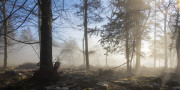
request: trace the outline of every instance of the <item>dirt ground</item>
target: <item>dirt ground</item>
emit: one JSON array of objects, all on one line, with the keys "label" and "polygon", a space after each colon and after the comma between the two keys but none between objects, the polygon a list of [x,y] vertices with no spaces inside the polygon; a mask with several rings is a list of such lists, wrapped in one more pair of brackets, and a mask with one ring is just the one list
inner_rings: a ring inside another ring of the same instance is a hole
[{"label": "dirt ground", "polygon": [[124,69],[119,69],[115,70],[105,69],[94,68],[91,70],[87,70],[80,68],[69,68],[65,67],[67,68],[62,68],[59,70],[59,74],[60,78],[57,82],[48,82],[50,83],[44,82],[38,82],[30,78],[34,75],[33,74],[36,69],[29,69],[10,68],[6,70],[1,70],[0,73],[0,90],[180,90],[180,85],[176,78],[175,80],[175,75],[172,70],[168,70],[170,71],[163,72],[162,69],[156,69],[156,72],[152,69],[146,68],[144,68],[137,73],[137,71],[133,70],[131,71],[135,71],[130,75],[127,75]]}]

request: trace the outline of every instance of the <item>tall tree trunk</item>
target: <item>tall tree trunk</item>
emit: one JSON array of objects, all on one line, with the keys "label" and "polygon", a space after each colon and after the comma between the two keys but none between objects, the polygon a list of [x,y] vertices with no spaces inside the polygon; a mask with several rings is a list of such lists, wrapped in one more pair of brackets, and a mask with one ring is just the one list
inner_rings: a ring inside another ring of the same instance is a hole
[{"label": "tall tree trunk", "polygon": [[71,60],[73,67],[75,63],[74,60],[74,56],[72,50],[71,52]]},{"label": "tall tree trunk", "polygon": [[[41,13],[40,4],[40,0],[38,0],[38,27],[39,39],[39,48],[41,49]],[[40,50],[40,51],[41,51],[42,50]]]},{"label": "tall tree trunk", "polygon": [[88,41],[87,28],[87,13],[88,3],[87,5],[88,0],[84,0],[84,13],[85,11],[84,20],[84,28],[85,42],[85,46],[86,60],[86,68],[89,69],[89,60],[88,47]]},{"label": "tall tree trunk", "polygon": [[[176,44],[177,58],[177,68],[176,69],[177,77],[180,81],[180,30],[178,25],[179,19],[178,21],[179,17],[179,7],[178,5],[177,14],[176,25],[177,37]],[[178,0],[178,1],[179,1],[180,0]],[[179,2],[178,3],[179,5]]]},{"label": "tall tree trunk", "polygon": [[172,68],[172,50],[168,51],[170,52],[169,57],[170,64],[170,68]]},{"label": "tall tree trunk", "polygon": [[178,27],[178,32],[176,44],[177,56],[177,68],[176,71],[177,69],[176,73],[177,71],[177,76],[180,81],[180,31]]},{"label": "tall tree trunk", "polygon": [[105,56],[106,54],[106,67],[108,67],[108,61],[107,63],[108,56],[108,52],[107,50]]},{"label": "tall tree trunk", "polygon": [[[44,74],[46,74],[47,77],[52,75],[53,71],[52,73],[53,69],[52,56],[52,5],[51,0],[41,0],[40,4],[41,12],[41,16],[42,14],[41,19],[42,20],[41,27],[41,47],[40,51],[41,49],[40,54],[40,72]],[[44,79],[46,79],[45,77]]]},{"label": "tall tree trunk", "polygon": [[154,38],[154,68],[156,68],[156,25],[155,25]]},{"label": "tall tree trunk", "polygon": [[[157,45],[158,50],[158,54],[160,54],[160,46],[158,47]],[[159,68],[161,63],[160,62],[160,58],[162,57],[158,56],[159,62]]]},{"label": "tall tree trunk", "polygon": [[140,62],[141,52],[141,32],[139,30],[139,33],[140,35],[137,35],[137,45],[136,58],[136,69],[139,70],[140,66]]},{"label": "tall tree trunk", "polygon": [[82,49],[83,47],[83,64],[85,67],[86,63],[86,60],[84,47],[84,37],[83,35],[82,47],[83,45]]},{"label": "tall tree trunk", "polygon": [[8,43],[7,34],[8,30],[7,25],[8,27],[8,19],[5,18],[7,18],[6,13],[5,0],[2,0],[3,10],[4,24],[4,34],[5,32],[4,37],[4,67],[2,68],[6,69],[7,68],[7,64],[8,52],[8,45],[7,47]]},{"label": "tall tree trunk", "polygon": [[130,68],[129,55],[129,31],[130,30],[126,29],[126,53],[127,65],[127,73],[130,74],[131,70],[130,72]]},{"label": "tall tree trunk", "polygon": [[164,36],[165,48],[164,46],[165,50],[165,70],[166,70],[168,66],[167,65],[167,60],[168,62],[167,55],[167,33],[166,29],[167,17],[167,13],[165,14],[164,23]]},{"label": "tall tree trunk", "polygon": [[132,63],[134,55],[135,47],[136,38],[134,36],[133,43],[133,47],[131,55],[130,64],[130,68],[132,71]]},{"label": "tall tree trunk", "polygon": [[157,34],[156,25],[156,0],[155,1],[155,24],[154,37],[154,68],[156,68],[156,32]]},{"label": "tall tree trunk", "polygon": [[174,68],[174,63],[172,62],[176,61],[174,59],[175,56],[176,58],[175,53],[177,53],[173,50],[172,49],[171,56],[171,68]]}]

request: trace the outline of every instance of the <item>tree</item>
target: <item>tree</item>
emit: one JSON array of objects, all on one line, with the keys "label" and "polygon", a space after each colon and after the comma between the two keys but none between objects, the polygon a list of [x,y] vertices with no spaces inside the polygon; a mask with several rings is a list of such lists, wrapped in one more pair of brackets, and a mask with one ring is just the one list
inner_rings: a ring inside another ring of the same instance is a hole
[{"label": "tree", "polygon": [[40,49],[41,47],[40,52],[40,68],[38,72],[37,73],[36,72],[34,76],[41,81],[52,81],[56,80],[57,76],[54,71],[53,69],[52,56],[52,4],[51,0],[40,0],[40,1],[39,5],[40,3],[41,19],[42,20],[41,27],[41,42],[40,42],[41,44]]},{"label": "tree", "polygon": [[179,2],[180,4],[179,0],[177,2],[177,12],[176,25],[176,29],[175,29],[177,33],[176,45],[177,57],[177,66],[176,71],[178,80],[180,80],[180,28],[178,24],[179,24],[179,7],[180,9]]},{"label": "tree", "polygon": [[104,54],[106,57],[106,69],[108,66],[108,52],[107,49],[105,54]]},{"label": "tree", "polygon": [[[2,3],[4,3],[1,8],[3,8],[4,9],[0,11],[4,13],[4,15],[2,15],[7,17],[1,17],[1,19],[0,24],[5,23],[1,26],[5,26],[3,28],[6,28],[7,26],[8,25],[4,25],[11,20],[11,24],[12,23],[14,27],[13,26],[12,30],[4,31],[4,33],[1,33],[0,32],[0,36],[4,35],[6,39],[7,37],[17,42],[27,44],[34,44],[39,42],[29,42],[29,40],[25,41],[18,40],[11,36],[10,35],[10,34],[19,29],[21,29],[21,26],[27,24],[25,25],[32,23],[34,19],[33,18],[29,18],[30,15],[34,15],[34,16],[38,15],[34,10],[36,8],[37,4],[37,2],[32,1],[27,2],[27,0],[23,1],[19,0],[13,1],[7,1],[3,0]],[[53,72],[52,57],[52,38],[52,32],[51,34],[52,28],[52,15],[51,0],[47,1],[41,1],[39,0],[38,3],[42,8],[41,9],[45,11],[43,11],[44,15],[40,17],[42,18],[40,19],[44,19],[43,25],[41,25],[41,29],[43,30],[43,35],[45,36],[42,36],[44,40],[44,41],[40,42],[43,43],[42,48],[44,49],[41,54],[41,61],[40,72],[47,71],[47,72],[49,71],[50,73],[50,68]],[[8,9],[7,13],[5,9],[5,4],[11,5],[12,6],[8,6],[12,9]],[[49,67],[48,70],[44,70],[48,68],[46,67]],[[4,54],[6,55],[7,49],[6,51]],[[51,73],[47,75],[52,75],[52,73]],[[2,32],[2,29],[1,27],[1,32]],[[7,48],[5,45],[5,49]],[[5,42],[7,41],[5,40],[4,40]],[[49,54],[50,52],[51,54]],[[30,5],[27,5],[28,4]],[[46,10],[47,9],[49,10]],[[22,14],[19,14],[20,13]],[[27,22],[28,21],[30,22]],[[4,30],[6,29],[3,29]]]},{"label": "tree", "polygon": [[156,0],[155,1],[155,22],[154,26],[155,24],[154,35],[154,69],[156,66],[156,40],[157,30],[156,26],[157,28],[156,22],[157,20],[156,15],[157,17],[156,4]]},{"label": "tree", "polygon": [[[6,11],[6,18],[1,19],[0,23],[2,24],[3,23],[7,20],[9,24],[8,23],[9,27],[8,25],[8,30],[5,34],[5,32],[0,34],[0,36],[5,35],[10,39],[12,40],[20,43],[31,44],[38,43],[36,42],[24,42],[20,40],[16,39],[10,35],[12,34],[10,33],[16,33],[14,32],[22,28],[20,27],[23,26],[24,26],[28,24],[28,25],[30,24],[26,21],[30,21],[32,20],[33,22],[32,17],[30,20],[29,16],[33,13],[34,15],[34,10],[37,4],[33,2],[33,4],[31,1],[27,2],[27,0],[21,1],[20,0],[12,1],[11,0],[9,1],[5,0],[7,5],[5,5],[9,7],[8,8]],[[11,27],[12,27],[10,31],[9,28]],[[32,5],[27,5],[27,4],[31,4]],[[1,29],[0,30],[2,30],[2,26]],[[3,11],[2,9],[1,11]],[[5,25],[1,25],[3,26]]]},{"label": "tree", "polygon": [[[148,7],[143,0],[130,0],[126,1],[122,0],[114,0],[116,1],[112,1],[111,3],[114,7],[115,8],[113,12],[112,10],[112,15],[109,19],[109,23],[106,25],[104,25],[105,30],[101,36],[102,37],[101,42],[102,46],[105,47],[106,50],[109,50],[110,53],[114,52],[118,52],[122,51],[126,54],[125,55],[127,62],[127,72],[129,73],[131,72],[130,61],[130,53],[135,53],[132,51],[134,51],[132,47],[134,47],[134,45],[138,45],[136,50],[138,50],[137,53],[140,57],[140,46],[141,42],[141,38],[144,33],[142,31],[146,29],[147,15],[146,17],[147,13],[149,15],[146,10],[148,9]],[[132,43],[136,41],[136,44]],[[142,24],[143,22],[143,26]],[[139,63],[138,64],[139,66]]]},{"label": "tree", "polygon": [[21,37],[22,39],[21,40],[25,42],[35,41],[34,40],[34,39],[31,31],[29,27],[28,28],[21,31]]},{"label": "tree", "polygon": [[[41,42],[41,15],[40,4],[40,0],[38,0],[38,28],[39,38],[39,42]],[[39,43],[39,48],[41,49],[41,43]],[[42,50],[40,50],[40,51],[41,51]]]},{"label": "tree", "polygon": [[65,60],[68,60],[68,64],[70,65],[74,65],[75,63],[74,59],[75,60],[74,56],[76,56],[76,53],[74,52],[78,51],[79,48],[77,42],[76,43],[75,39],[70,39],[69,41],[65,41],[63,44],[63,46],[62,55],[64,53],[65,56],[63,56],[67,59]]},{"label": "tree", "polygon": [[[7,36],[8,35],[4,34],[4,67],[2,68],[6,69],[7,68],[7,64],[8,52],[8,41]],[[6,13],[6,7],[5,0],[2,0],[1,2],[3,6],[3,19],[5,20],[3,24],[4,29],[4,33],[7,33],[8,31],[8,19],[5,18],[7,18]]]},{"label": "tree", "polygon": [[172,14],[172,16],[171,14],[168,22],[168,26],[170,31],[168,34],[170,39],[169,40],[170,44],[169,42],[169,53],[170,51],[169,55],[170,54],[169,58],[170,64],[170,68],[174,67],[173,66],[174,59],[176,48],[176,43],[177,33],[175,28],[176,22],[176,17],[177,19],[176,15],[177,16],[176,14]]},{"label": "tree", "polygon": [[168,67],[168,57],[167,54],[168,53],[167,49],[168,51],[167,46],[167,28],[168,14],[170,13],[172,12],[170,12],[172,7],[174,7],[173,4],[174,4],[174,0],[170,0],[166,1],[162,0],[159,0],[158,3],[159,4],[158,7],[159,11],[161,12],[163,16],[164,26],[163,30],[164,32],[164,39],[165,49],[164,47],[165,53],[165,71]]},{"label": "tree", "polygon": [[53,71],[52,58],[52,5],[51,0],[45,0],[47,1],[41,0],[40,3],[40,7],[42,15],[41,18],[42,22],[41,29],[41,44],[40,59],[40,71],[45,72],[49,72]]},{"label": "tree", "polygon": [[[164,56],[165,55],[164,50],[165,44],[164,46],[164,42],[163,39],[164,41],[164,36],[162,35],[157,35],[156,38],[157,36],[156,43],[156,51],[155,51],[154,50],[154,40],[151,42],[149,43],[151,43],[149,47],[149,48],[151,51],[151,53],[149,57],[151,58],[152,56],[154,59],[155,55],[156,54],[156,63],[154,63],[154,69],[156,66],[157,60],[159,60],[159,67],[160,65],[160,60],[164,59],[163,55]],[[153,52],[155,52],[157,52],[155,53]]]},{"label": "tree", "polygon": [[[149,37],[147,36],[149,32],[148,33],[147,28],[149,27],[148,23],[149,25],[148,19],[149,21],[151,13],[151,9],[150,5],[152,1],[151,0],[147,1],[138,1],[139,4],[140,2],[140,6],[138,7],[136,7],[140,10],[139,13],[142,13],[142,16],[144,15],[144,17],[137,17],[140,19],[138,22],[139,25],[141,23],[143,25],[138,26],[137,31],[135,37],[135,41],[136,43],[135,42],[136,47],[135,45],[136,49],[136,70],[139,70],[141,64],[140,61],[141,63],[141,58],[142,54],[141,49],[142,40],[144,39],[148,39]],[[144,4],[147,3],[149,4]]]},{"label": "tree", "polygon": [[[16,36],[16,32],[10,32],[14,30],[14,25],[13,21],[14,19],[9,16],[13,16],[12,15],[8,15],[9,13],[11,14],[12,12],[12,11],[10,12],[9,7],[13,6],[11,4],[12,1],[2,0],[1,1],[1,6],[0,10],[1,8],[0,14],[1,12],[0,21],[1,19],[0,23],[1,21],[0,26],[0,38],[2,39],[0,39],[2,43],[0,43],[1,45],[0,44],[0,49],[2,50],[4,49],[3,53],[0,53],[1,54],[5,55],[4,56],[4,64],[3,68],[6,69],[8,64],[8,54],[12,52],[14,50],[12,49],[7,48],[16,44],[11,38],[14,38]],[[7,6],[8,8],[8,9],[6,8]],[[2,52],[1,50],[0,52]]]},{"label": "tree", "polygon": [[84,14],[85,12],[84,17],[84,33],[85,43],[85,47],[86,61],[86,68],[89,69],[89,60],[88,47],[88,42],[87,29],[87,19],[88,15],[87,17],[88,3],[87,5],[88,1],[89,0],[84,0]]},{"label": "tree", "polygon": [[88,24],[91,22],[100,22],[102,21],[102,17],[99,15],[101,14],[100,11],[102,11],[102,7],[101,0],[82,0],[84,1],[80,4],[76,4],[75,7],[79,9],[76,13],[77,16],[82,17],[83,17],[84,21],[83,20],[84,24],[84,32],[85,48],[85,54],[86,56],[85,55],[86,61],[86,68],[89,69],[89,61],[88,46]]}]

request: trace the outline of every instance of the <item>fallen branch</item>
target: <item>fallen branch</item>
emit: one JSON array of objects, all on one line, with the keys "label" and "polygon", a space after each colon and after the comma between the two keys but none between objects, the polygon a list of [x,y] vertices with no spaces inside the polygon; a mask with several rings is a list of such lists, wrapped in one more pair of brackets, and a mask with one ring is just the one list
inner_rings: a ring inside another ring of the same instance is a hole
[{"label": "fallen branch", "polygon": [[115,69],[124,65],[128,63],[126,62],[118,66],[111,68],[112,69],[110,70]]}]

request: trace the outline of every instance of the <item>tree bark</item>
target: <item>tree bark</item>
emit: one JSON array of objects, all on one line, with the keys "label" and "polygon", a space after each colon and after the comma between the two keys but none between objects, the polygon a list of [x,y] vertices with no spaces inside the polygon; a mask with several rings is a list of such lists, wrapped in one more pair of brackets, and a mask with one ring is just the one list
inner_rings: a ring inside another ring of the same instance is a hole
[{"label": "tree bark", "polygon": [[[178,21],[179,17],[179,8],[178,6],[177,13],[176,25],[177,37],[176,44],[177,58],[177,66],[176,71],[178,80],[180,80],[180,30],[178,25],[179,19]],[[179,2],[178,1],[178,3],[179,3]]]},{"label": "tree bark", "polygon": [[86,64],[86,60],[84,47],[84,40],[85,42],[84,37],[83,35],[82,47],[83,45],[82,49],[83,47],[83,63],[84,67]]},{"label": "tree bark", "polygon": [[8,41],[7,37],[8,27],[7,28],[8,24],[8,19],[5,18],[7,18],[6,13],[6,11],[5,0],[0,1],[2,2],[3,8],[3,13],[4,23],[3,27],[4,25],[4,34],[5,32],[4,37],[4,67],[2,68],[6,69],[7,68],[7,64],[8,52]]},{"label": "tree bark", "polygon": [[177,56],[177,67],[176,71],[177,75],[177,77],[180,81],[180,31],[178,27],[178,32],[176,44]]},{"label": "tree bark", "polygon": [[40,72],[48,72],[45,74],[47,74],[51,75],[53,70],[52,55],[52,5],[51,0],[41,0],[40,4],[41,12],[41,16],[42,14],[41,19],[42,20],[41,27],[41,46],[40,49],[41,47],[40,51],[41,49],[40,54]]},{"label": "tree bark", "polygon": [[108,66],[108,61],[107,63],[108,56],[108,52],[107,50],[105,56],[106,54],[106,69]]},{"label": "tree bark", "polygon": [[84,20],[84,31],[85,43],[85,47],[86,61],[86,68],[89,69],[89,60],[88,47],[88,41],[87,28],[87,13],[88,3],[87,5],[88,0],[84,0],[84,13],[85,11]]},{"label": "tree bark", "polygon": [[132,71],[132,63],[134,55],[135,48],[136,44],[135,46],[136,38],[134,36],[133,43],[133,47],[131,55],[130,64],[130,68]]},{"label": "tree bark", "polygon": [[130,68],[129,55],[129,31],[130,30],[126,29],[126,54],[127,66],[127,73],[130,74],[131,70],[130,72]]},{"label": "tree bark", "polygon": [[[39,48],[41,49],[41,13],[40,4],[40,0],[38,0],[38,30],[39,36],[39,40],[40,44],[39,42]],[[41,50],[40,50],[40,51],[41,51]]]},{"label": "tree bark", "polygon": [[155,25],[154,38],[154,68],[156,68],[156,25]]},{"label": "tree bark", "polygon": [[170,67],[171,69],[172,67],[172,50],[169,50],[170,54],[169,55]]},{"label": "tree bark", "polygon": [[155,24],[154,37],[154,68],[156,68],[156,36],[157,32],[156,27],[156,0],[155,1]]},{"label": "tree bark", "polygon": [[140,61],[141,53],[141,32],[139,30],[139,33],[140,35],[137,35],[137,45],[136,58],[136,70],[139,70],[140,66]]},{"label": "tree bark", "polygon": [[165,48],[164,46],[165,50],[165,70],[166,70],[168,66],[167,63],[168,62],[167,55],[167,33],[166,29],[167,17],[167,13],[163,16],[165,16],[164,21],[164,36]]}]

